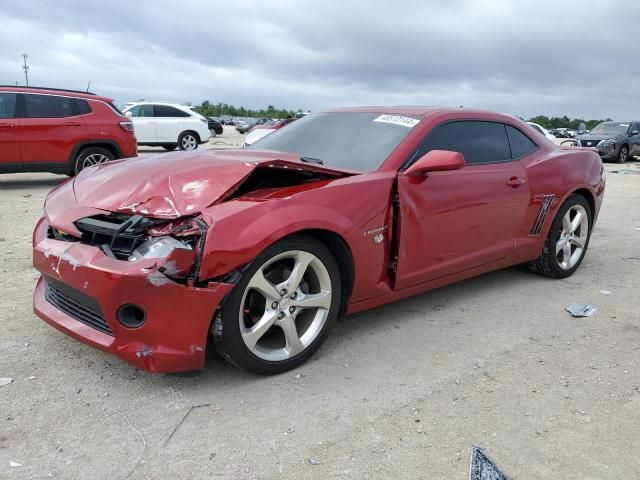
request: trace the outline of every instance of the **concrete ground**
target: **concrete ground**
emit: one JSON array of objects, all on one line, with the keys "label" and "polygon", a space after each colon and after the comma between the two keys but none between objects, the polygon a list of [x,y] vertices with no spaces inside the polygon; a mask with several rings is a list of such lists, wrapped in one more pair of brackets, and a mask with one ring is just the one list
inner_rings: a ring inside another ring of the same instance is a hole
[{"label": "concrete ground", "polygon": [[[193,378],[148,374],[70,338],[45,324],[31,312],[31,295],[37,277],[31,266],[31,234],[47,192],[65,177],[46,174],[2,175],[0,184],[0,377],[12,377],[14,382],[0,388],[0,478],[134,479],[261,478],[390,478],[467,479],[470,446],[479,444],[506,473],[517,479],[627,479],[640,477],[640,316],[640,175],[612,174],[620,166],[610,165],[604,205],[583,265],[573,277],[558,282],[516,268],[501,271],[342,319],[318,353],[304,367],[276,377],[259,377],[244,373],[214,357],[201,375]],[[572,319],[564,308],[574,302],[591,302],[599,308],[595,317]],[[236,145],[240,136],[224,134],[217,141]],[[640,173],[637,161],[623,167]]]}]

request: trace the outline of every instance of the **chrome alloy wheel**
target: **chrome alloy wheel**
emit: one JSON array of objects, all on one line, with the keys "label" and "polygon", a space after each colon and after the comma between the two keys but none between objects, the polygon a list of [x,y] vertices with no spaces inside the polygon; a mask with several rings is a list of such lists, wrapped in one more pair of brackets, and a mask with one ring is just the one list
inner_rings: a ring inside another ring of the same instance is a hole
[{"label": "chrome alloy wheel", "polygon": [[82,169],[83,169],[99,164],[109,161],[108,157],[102,154],[98,153],[94,153],[89,155],[85,157],[82,163]]},{"label": "chrome alloy wheel", "polygon": [[322,331],[328,317],[332,299],[331,282],[328,270],[319,258],[309,252],[298,250],[292,250],[276,255],[259,268],[249,282],[243,295],[239,314],[240,330],[244,343],[251,353],[266,361],[282,361],[296,356],[310,346]]},{"label": "chrome alloy wheel", "polygon": [[588,215],[585,209],[582,205],[573,205],[566,213],[562,220],[562,229],[559,238],[556,243],[556,256],[559,266],[564,270],[570,270],[582,257],[588,237],[589,229],[589,220]]},{"label": "chrome alloy wheel", "polygon": [[186,134],[182,137],[181,141],[181,145],[183,150],[195,150],[197,146],[197,141],[194,135],[190,134]]}]

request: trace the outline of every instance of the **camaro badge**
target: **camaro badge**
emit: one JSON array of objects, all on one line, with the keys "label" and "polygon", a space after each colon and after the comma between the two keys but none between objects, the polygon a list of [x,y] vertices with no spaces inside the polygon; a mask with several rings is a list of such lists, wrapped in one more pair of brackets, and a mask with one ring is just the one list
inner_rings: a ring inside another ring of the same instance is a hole
[{"label": "camaro badge", "polygon": [[372,239],[374,243],[379,244],[384,240],[384,235],[383,233],[386,228],[388,228],[388,225],[384,225],[384,226],[366,231],[363,234],[363,236],[368,237],[366,236],[374,235]]},{"label": "camaro badge", "polygon": [[373,238],[373,242],[377,244],[381,243],[384,239],[384,235],[381,233],[376,235]]}]

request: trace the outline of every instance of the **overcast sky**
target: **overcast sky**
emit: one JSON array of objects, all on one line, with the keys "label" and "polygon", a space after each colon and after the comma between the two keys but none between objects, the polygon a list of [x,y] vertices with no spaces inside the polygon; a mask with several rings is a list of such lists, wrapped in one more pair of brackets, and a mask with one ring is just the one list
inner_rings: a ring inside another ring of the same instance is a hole
[{"label": "overcast sky", "polygon": [[219,2],[210,0],[105,1],[87,0],[2,0],[0,11],[0,84],[24,83],[21,53],[29,53],[29,76],[31,85],[84,89],[91,80],[91,90],[123,102],[141,98],[199,103],[205,99],[253,108],[277,107],[318,110],[327,107],[377,104],[460,105],[487,108],[526,117],[541,114],[589,118],[640,119],[640,43],[635,35],[639,27],[640,1],[452,0],[445,1],[249,0]]}]

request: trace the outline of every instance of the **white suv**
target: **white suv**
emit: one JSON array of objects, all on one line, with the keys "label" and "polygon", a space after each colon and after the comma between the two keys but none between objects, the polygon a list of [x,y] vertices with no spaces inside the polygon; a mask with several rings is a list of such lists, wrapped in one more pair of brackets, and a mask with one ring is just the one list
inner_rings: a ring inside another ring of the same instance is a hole
[{"label": "white suv", "polygon": [[173,150],[177,147],[183,150],[195,150],[199,144],[207,142],[211,135],[208,126],[208,120],[187,106],[169,103],[151,102],[141,102],[128,106],[123,113],[132,119],[135,129],[135,134],[139,145],[154,146],[161,146],[168,150]]}]

